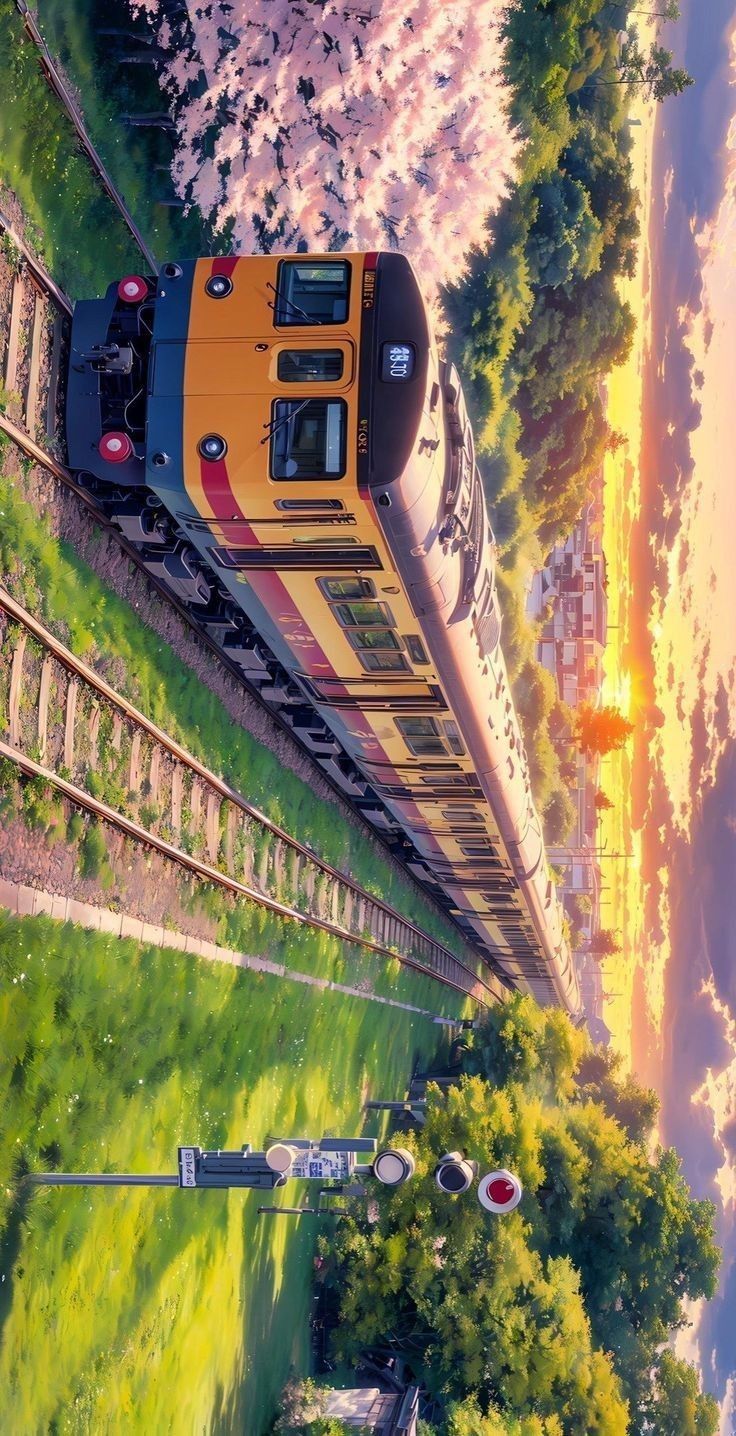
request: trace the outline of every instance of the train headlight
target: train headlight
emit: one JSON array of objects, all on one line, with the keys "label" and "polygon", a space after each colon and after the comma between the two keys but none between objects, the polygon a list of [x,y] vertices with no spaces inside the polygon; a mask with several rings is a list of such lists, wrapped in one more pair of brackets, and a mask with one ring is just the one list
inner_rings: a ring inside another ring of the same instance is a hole
[{"label": "train headlight", "polygon": [[232,292],[233,286],[231,279],[224,275],[213,275],[207,281],[205,285],[205,292],[211,297],[218,299],[226,297]]},{"label": "train headlight", "polygon": [[227,454],[227,444],[225,440],[222,436],[215,434],[208,434],[201,438],[198,445],[198,450],[202,458],[212,462],[220,461]]}]

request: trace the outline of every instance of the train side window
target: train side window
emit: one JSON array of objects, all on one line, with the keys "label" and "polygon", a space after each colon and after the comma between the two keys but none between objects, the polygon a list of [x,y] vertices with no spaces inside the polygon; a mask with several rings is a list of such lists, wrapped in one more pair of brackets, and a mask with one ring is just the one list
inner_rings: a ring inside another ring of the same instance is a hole
[{"label": "train side window", "polygon": [[342,378],[344,365],[343,354],[340,349],[302,350],[283,350],[278,354],[277,365],[277,380],[282,383],[303,383],[337,382]]},{"label": "train side window", "polygon": [[346,628],[367,627],[394,627],[393,617],[387,605],[376,601],[364,600],[350,603],[339,603],[332,605],[336,617],[341,626]]},{"label": "train side window", "polygon": [[345,261],[325,261],[318,264],[290,260],[279,263],[273,321],[278,326],[295,326],[344,324],[347,319],[350,276],[350,265]]},{"label": "train side window", "polygon": [[410,672],[409,666],[402,653],[390,650],[362,650],[357,654],[364,669],[368,672],[382,672],[403,673]]},{"label": "train side window", "polygon": [[457,756],[465,756],[465,748],[463,743],[456,723],[451,720],[445,720],[443,724],[448,743],[452,752]]},{"label": "train side window", "polygon": [[338,479],[345,473],[346,452],[347,405],[341,400],[310,399],[302,402],[278,400],[273,403],[271,414],[271,440],[270,463],[271,475],[275,480]]},{"label": "train side window", "polygon": [[396,726],[404,739],[409,751],[416,755],[447,755],[447,747],[442,737],[438,723],[434,719],[427,717],[415,717],[404,719],[395,719]]},{"label": "train side window", "polygon": [[405,638],[406,645],[411,658],[415,664],[424,665],[428,664],[429,660],[423,645],[418,635],[407,634]]},{"label": "train side window", "polygon": [[401,644],[396,634],[391,629],[365,629],[353,628],[346,630],[346,635],[352,647],[359,651],[364,650],[389,649],[400,650]]},{"label": "train side window", "polygon": [[317,580],[319,586],[324,595],[329,599],[340,600],[352,600],[375,596],[375,587],[371,580],[359,577],[331,578],[325,577]]},{"label": "train side window", "polygon": [[466,824],[481,825],[485,823],[485,818],[479,813],[472,809],[465,810],[461,809],[448,809],[442,811],[442,816],[449,824]]}]

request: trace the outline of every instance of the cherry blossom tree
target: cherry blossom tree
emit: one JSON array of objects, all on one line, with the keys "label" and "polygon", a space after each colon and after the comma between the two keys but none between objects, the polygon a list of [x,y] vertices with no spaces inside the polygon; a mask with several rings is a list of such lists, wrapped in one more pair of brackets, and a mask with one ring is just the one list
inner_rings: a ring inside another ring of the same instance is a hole
[{"label": "cherry blossom tree", "polygon": [[232,239],[233,247],[244,251],[397,247],[410,256],[428,288],[461,274],[469,247],[484,242],[489,218],[498,207],[513,172],[518,141],[508,117],[508,91],[502,75],[502,22],[509,0],[405,0],[198,0],[185,5],[156,0],[129,0],[134,12],[146,12],[155,29],[160,58],[160,77],[179,131],[172,173],[178,194]]}]

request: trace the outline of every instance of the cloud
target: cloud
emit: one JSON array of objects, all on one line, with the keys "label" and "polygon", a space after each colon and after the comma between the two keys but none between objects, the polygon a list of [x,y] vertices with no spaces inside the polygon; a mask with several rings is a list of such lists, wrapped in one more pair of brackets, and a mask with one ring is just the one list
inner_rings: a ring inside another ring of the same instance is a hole
[{"label": "cloud", "polygon": [[732,1436],[736,1428],[736,1377],[730,1377],[727,1383],[726,1393],[720,1405],[720,1419],[718,1436]]}]

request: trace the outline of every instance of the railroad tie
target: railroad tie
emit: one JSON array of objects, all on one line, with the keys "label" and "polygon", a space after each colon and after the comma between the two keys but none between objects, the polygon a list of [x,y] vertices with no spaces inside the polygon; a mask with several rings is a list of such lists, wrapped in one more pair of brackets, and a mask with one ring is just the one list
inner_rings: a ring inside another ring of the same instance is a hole
[{"label": "railroad tie", "polygon": [[123,727],[124,728],[122,715],[116,711],[113,720],[113,728],[111,740],[111,746],[115,752],[120,753],[122,744]]},{"label": "railroad tie", "polygon": [[141,781],[140,774],[140,753],[142,737],[141,732],[136,730],[133,735],[131,744],[129,770],[129,789],[133,794],[138,793]]},{"label": "railroad tie", "polygon": [[210,791],[207,796],[206,819],[206,844],[210,862],[216,862],[219,850],[220,834],[219,825],[220,801],[215,793]]},{"label": "railroad tie", "polygon": [[21,313],[25,291],[25,285],[22,277],[18,272],[14,275],[11,302],[10,319],[4,369],[4,384],[6,389],[10,391],[15,390],[17,377]]},{"label": "railroad tie", "polygon": [[172,832],[176,835],[181,834],[182,821],[183,787],[184,771],[180,763],[174,763],[171,782],[171,822]]},{"label": "railroad tie", "polygon": [[191,818],[189,828],[190,836],[196,836],[200,826],[202,801],[202,783],[198,777],[194,777],[191,786],[190,802]]},{"label": "railroad tie", "polygon": [[97,765],[99,733],[101,710],[99,702],[95,698],[90,706],[88,732],[90,748],[89,759],[89,767],[94,769]]},{"label": "railroad tie", "polygon": [[42,340],[44,328],[44,303],[40,293],[36,290],[31,337],[30,358],[28,377],[24,398],[25,421],[27,430],[31,435],[35,434],[38,410]]},{"label": "railroad tie", "polygon": [[160,792],[161,778],[160,766],[161,762],[161,748],[155,743],[152,749],[149,770],[149,795],[151,804],[155,805],[158,801]]},{"label": "railroad tie", "polygon": [[235,865],[235,844],[239,823],[239,816],[238,811],[231,802],[228,807],[225,831],[225,859],[228,870],[233,872]]},{"label": "railroad tie", "polygon": [[75,744],[75,732],[76,710],[79,683],[76,678],[70,678],[67,689],[65,716],[64,743],[64,765],[70,772],[74,767]]},{"label": "railroad tie", "polygon": [[20,720],[20,701],[23,679],[23,668],[27,637],[27,632],[21,632],[15,647],[12,660],[8,706],[8,731],[10,744],[15,747],[19,747],[21,735]]},{"label": "railroad tie", "polygon": [[51,654],[47,654],[43,659],[40,682],[38,702],[38,729],[39,761],[43,763],[46,759],[48,738],[48,712],[50,693],[55,660]]}]

